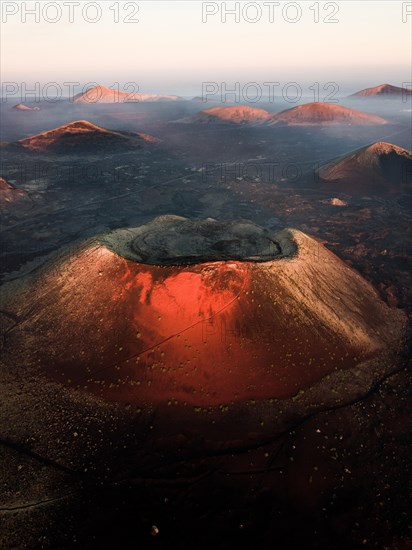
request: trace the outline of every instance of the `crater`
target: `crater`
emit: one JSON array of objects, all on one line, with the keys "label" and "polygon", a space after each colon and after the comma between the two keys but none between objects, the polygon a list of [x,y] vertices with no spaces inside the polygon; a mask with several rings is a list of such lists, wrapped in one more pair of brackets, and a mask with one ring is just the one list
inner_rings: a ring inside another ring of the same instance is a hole
[{"label": "crater", "polygon": [[266,229],[246,220],[234,221],[220,221],[210,218],[203,220],[190,220],[186,218],[177,216],[161,216],[140,227],[114,231],[103,238],[104,244],[123,257],[142,263],[154,265],[187,265],[213,261],[237,261],[262,262],[274,260],[285,255],[280,241]]}]

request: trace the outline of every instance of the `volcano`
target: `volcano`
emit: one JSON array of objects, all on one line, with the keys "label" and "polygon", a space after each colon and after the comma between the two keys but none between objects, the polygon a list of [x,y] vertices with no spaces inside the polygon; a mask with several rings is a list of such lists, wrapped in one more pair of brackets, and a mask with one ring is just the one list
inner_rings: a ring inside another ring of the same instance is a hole
[{"label": "volcano", "polygon": [[319,126],[342,125],[360,125],[358,126],[386,124],[388,122],[380,117],[342,106],[334,104],[317,102],[302,105],[283,111],[272,116],[268,125],[273,125],[280,124],[292,126]]},{"label": "volcano", "polygon": [[403,97],[412,95],[412,90],[395,86],[388,84],[381,84],[381,85],[374,87],[364,89],[353,94],[350,97],[360,98],[365,97],[374,97],[385,98],[398,97],[402,96]]},{"label": "volcano", "polygon": [[174,95],[145,94],[143,93],[130,93],[112,89],[98,85],[74,96],[73,101],[75,103],[115,103],[138,102],[174,101],[181,100],[184,99]]},{"label": "volcano", "polygon": [[40,111],[40,108],[38,107],[30,107],[24,104],[20,103],[18,104],[16,104],[13,108],[14,110],[23,111]]},{"label": "volcano", "polygon": [[300,231],[288,229],[273,233],[250,222],[193,221],[174,216],[162,216],[141,227],[114,231],[95,238],[69,251],[17,285],[13,283],[4,286],[2,311],[20,320],[8,334],[4,350],[6,362],[24,356],[25,369],[34,368],[46,377],[109,401],[158,405],[177,401],[181,406],[212,407],[273,399],[288,400],[304,393],[309,396],[311,386],[333,383],[333,377],[348,372],[344,398],[350,398],[350,380],[356,379],[364,384],[396,364],[396,359],[388,360],[388,353],[398,353],[404,328],[404,314],[382,302],[371,285],[317,241]]},{"label": "volcano", "polygon": [[267,120],[270,115],[268,111],[262,109],[245,106],[236,106],[234,107],[212,107],[204,110],[190,117],[177,121],[180,122],[190,123],[211,124],[252,124],[261,123]]},{"label": "volcano", "polygon": [[378,142],[360,149],[320,168],[319,175],[324,187],[334,189],[353,194],[383,194],[387,195],[396,194],[411,190],[412,178],[412,152],[392,144],[383,142]]},{"label": "volcano", "polygon": [[10,145],[19,147],[29,151],[38,152],[47,152],[71,154],[102,152],[120,152],[139,149],[149,144],[157,143],[160,140],[146,134],[131,132],[120,132],[107,129],[93,124],[84,120],[79,120],[42,133],[37,134],[31,137],[20,140]]}]

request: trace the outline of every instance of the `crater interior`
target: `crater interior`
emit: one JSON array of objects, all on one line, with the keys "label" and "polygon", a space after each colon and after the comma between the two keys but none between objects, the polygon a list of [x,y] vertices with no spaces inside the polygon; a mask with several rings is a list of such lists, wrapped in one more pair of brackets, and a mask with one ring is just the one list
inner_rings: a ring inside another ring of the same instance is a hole
[{"label": "crater interior", "polygon": [[263,262],[273,260],[283,255],[280,242],[266,229],[246,220],[234,221],[219,221],[210,218],[203,220],[190,220],[186,218],[177,216],[161,216],[146,224],[136,228],[115,231],[107,235],[103,239],[104,244],[120,255],[138,262],[156,265],[180,265],[195,264],[200,262],[229,260]]}]

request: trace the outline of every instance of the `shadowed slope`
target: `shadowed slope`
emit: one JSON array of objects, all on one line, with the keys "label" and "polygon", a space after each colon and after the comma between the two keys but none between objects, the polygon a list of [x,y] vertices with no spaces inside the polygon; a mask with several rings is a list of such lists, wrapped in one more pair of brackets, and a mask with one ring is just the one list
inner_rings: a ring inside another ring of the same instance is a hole
[{"label": "shadowed slope", "polygon": [[337,189],[343,192],[354,193],[364,193],[397,194],[411,189],[412,177],[412,153],[406,149],[384,142],[377,142],[320,168],[319,175],[325,187]]}]

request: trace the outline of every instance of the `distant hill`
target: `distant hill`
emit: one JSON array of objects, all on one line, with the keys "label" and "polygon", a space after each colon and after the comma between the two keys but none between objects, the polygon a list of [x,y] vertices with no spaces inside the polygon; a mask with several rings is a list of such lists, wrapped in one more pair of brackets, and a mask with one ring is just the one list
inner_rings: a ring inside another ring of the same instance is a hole
[{"label": "distant hill", "polygon": [[262,109],[245,106],[220,107],[211,107],[184,119],[179,120],[178,122],[186,123],[215,124],[224,124],[228,123],[235,124],[252,124],[261,123],[268,120],[270,116],[269,112]]},{"label": "distant hill", "polygon": [[40,108],[36,106],[37,107],[29,107],[22,103],[20,103],[13,106],[13,110],[24,111],[40,111]]},{"label": "distant hill", "polygon": [[395,86],[388,84],[381,84],[381,85],[374,87],[367,88],[357,92],[349,96],[350,97],[360,98],[365,97],[396,97],[408,95],[411,96],[412,94],[412,90]]},{"label": "distant hill", "polygon": [[385,124],[388,122],[380,117],[350,108],[334,104],[317,102],[297,106],[270,116],[269,125],[283,124],[291,126],[342,125],[374,125]]},{"label": "distant hill", "polygon": [[377,142],[372,145],[365,147],[338,160],[321,167],[319,171],[319,176],[324,186],[346,193],[356,194],[360,193],[365,194],[388,194],[399,193],[411,189],[412,181],[412,152],[389,143]]},{"label": "distant hill", "polygon": [[74,96],[73,103],[114,103],[137,102],[173,101],[182,100],[184,99],[174,95],[147,94],[139,93],[131,93],[115,90],[102,86],[97,86]]},{"label": "distant hill", "polygon": [[131,132],[120,132],[107,129],[93,124],[84,120],[79,120],[42,133],[37,134],[31,137],[23,139],[10,145],[17,146],[30,151],[40,152],[73,153],[88,153],[105,151],[110,152],[120,152],[129,150],[138,149],[148,144],[158,143],[158,139],[146,134]]}]

